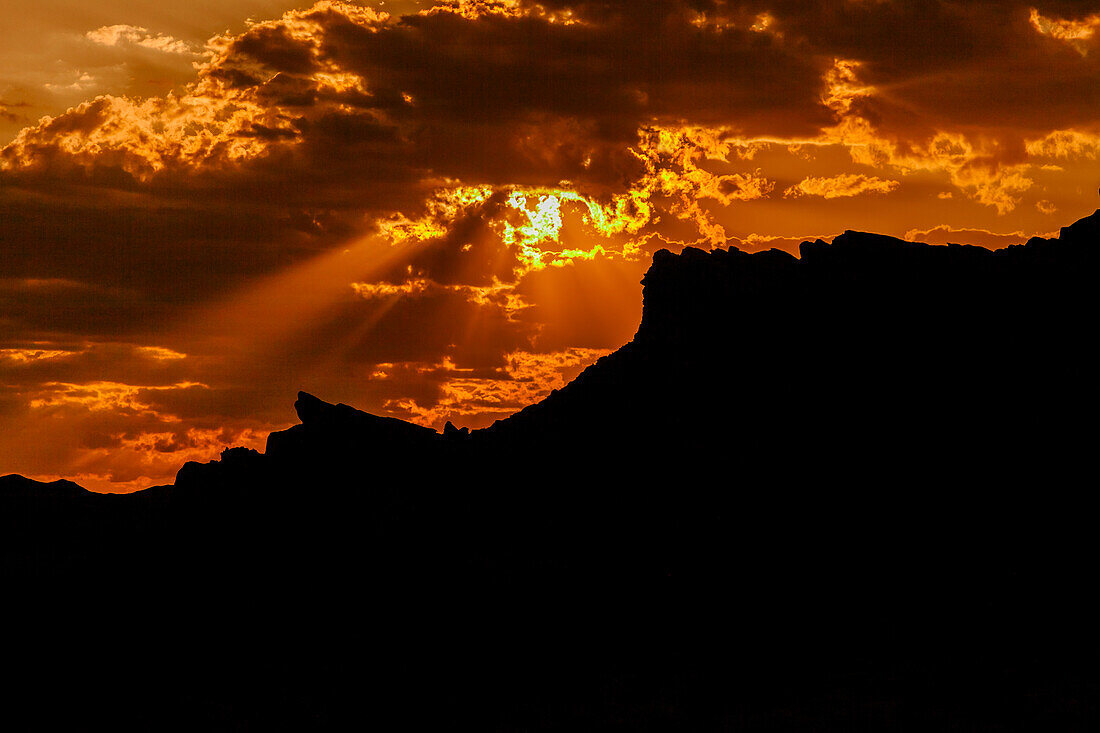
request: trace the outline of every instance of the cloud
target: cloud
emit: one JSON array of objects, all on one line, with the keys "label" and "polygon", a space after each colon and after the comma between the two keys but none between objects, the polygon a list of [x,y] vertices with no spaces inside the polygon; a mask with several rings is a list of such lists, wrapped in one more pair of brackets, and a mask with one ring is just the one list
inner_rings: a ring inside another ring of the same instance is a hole
[{"label": "cloud", "polygon": [[80,384],[49,382],[43,385],[44,389],[40,395],[30,401],[30,406],[35,409],[47,408],[65,405],[78,405],[92,411],[103,410],[125,410],[139,413],[152,410],[151,406],[144,401],[143,396],[151,391],[178,389],[207,388],[207,386],[199,383],[186,382],[164,386],[145,386],[131,385],[112,382],[95,382]]},{"label": "cloud", "polygon": [[1074,130],[1055,130],[1040,138],[1025,141],[1025,150],[1030,157],[1043,158],[1078,159],[1082,158],[1095,159],[1100,155],[1100,136],[1089,132]]},{"label": "cloud", "polygon": [[[715,121],[723,117],[735,89],[741,127],[794,129],[789,122],[817,117],[818,64],[759,40],[749,30],[715,39],[687,24],[670,26],[659,45],[621,19],[600,27],[600,43],[576,43],[591,27],[556,23],[527,13],[473,13],[486,4],[453,6],[456,12],[437,11],[398,19],[348,3],[322,2],[307,10],[289,13],[280,20],[253,24],[243,35],[215,38],[207,45],[212,56],[185,94],[140,103],[106,96],[25,131],[4,153],[5,168],[13,172],[40,170],[65,158],[81,167],[119,168],[142,182],[183,170],[227,168],[266,157],[305,173],[315,166],[362,166],[407,183],[431,170],[443,177],[490,182],[507,175],[511,184],[554,185],[563,178],[600,184],[621,183],[639,167],[627,150],[642,125],[667,116]],[[148,42],[138,29],[121,25],[94,33],[102,42]],[[553,150],[533,142],[532,135],[557,129]],[[515,38],[533,33],[538,37],[518,45]],[[641,62],[623,67],[621,58],[635,58]],[[786,89],[782,96],[769,93],[780,84]],[[380,208],[395,202],[377,200]]]},{"label": "cloud", "polygon": [[198,56],[198,52],[187,43],[164,34],[153,34],[143,27],[121,24],[117,24],[98,28],[85,34],[86,38],[94,43],[109,46],[117,46],[132,45],[170,54]]},{"label": "cloud", "polygon": [[401,397],[387,400],[384,406],[392,413],[418,423],[440,429],[448,420],[475,427],[483,427],[496,419],[503,418],[547,396],[551,390],[561,388],[586,367],[610,351],[572,347],[564,351],[552,353],[534,353],[519,351],[508,354],[504,365],[487,373],[472,369],[461,369],[448,359],[436,364],[386,364],[370,377],[375,380],[390,380],[415,374],[418,378],[438,381],[439,389],[427,399]]},{"label": "cloud", "polygon": [[1042,35],[1068,43],[1078,50],[1083,56],[1088,54],[1089,43],[1095,35],[1097,29],[1100,25],[1100,14],[1093,14],[1078,20],[1071,20],[1043,16],[1037,8],[1032,8],[1029,19],[1033,28]]},{"label": "cloud", "polygon": [[[379,186],[356,190],[361,207],[375,211],[410,210],[443,180],[556,188],[562,179],[603,194],[626,190],[639,175],[650,177],[635,188],[688,199],[673,203],[674,213],[696,222],[705,240],[720,241],[721,233],[694,204],[698,192],[722,205],[766,196],[771,185],[760,171],[731,171],[706,180],[690,158],[670,158],[684,167],[678,183],[654,179],[653,165],[667,150],[667,141],[636,143],[640,130],[690,131],[688,145],[717,130],[726,145],[736,138],[846,145],[858,163],[905,172],[940,170],[977,200],[1007,212],[1019,198],[1026,172],[1000,173],[1014,164],[1009,125],[987,140],[957,130],[987,113],[969,104],[953,118],[941,115],[952,106],[942,99],[921,101],[922,92],[956,88],[950,83],[926,89],[927,74],[982,58],[995,75],[1002,64],[1018,65],[995,40],[1023,49],[1035,71],[989,89],[1017,89],[1041,107],[1053,72],[1069,71],[1067,60],[1027,45],[1034,34],[1029,8],[1008,9],[1009,24],[989,38],[989,9],[938,2],[917,7],[911,3],[775,4],[769,9],[758,3],[597,3],[455,2],[401,18],[347,3],[325,2],[208,42],[209,59],[185,94],[138,102],[105,96],[24,132],[2,155],[9,173],[120,170],[143,183],[161,182],[173,190],[269,178],[276,167],[307,182],[320,198],[335,196],[331,182],[367,170]],[[139,27],[118,25],[91,32],[102,43],[172,44]],[[841,30],[836,15],[881,32],[853,36]],[[1080,84],[1097,71],[1091,62],[1073,72]],[[640,22],[661,18],[659,30],[638,31]],[[900,48],[910,53],[908,65],[896,64]],[[888,46],[877,40],[904,29]],[[979,77],[968,66],[961,83]],[[669,190],[689,182],[687,192]]]},{"label": "cloud", "polygon": [[0,450],[0,462],[37,477],[56,476],[61,469],[67,477],[97,490],[132,491],[169,478],[186,459],[205,460],[233,443],[262,447],[263,434],[251,426],[241,427],[228,423],[217,426],[201,426],[164,410],[159,396],[169,394],[185,395],[206,388],[196,384],[138,385],[116,382],[92,381],[81,383],[50,382],[23,388],[14,414],[6,416],[6,436],[10,438]]},{"label": "cloud", "polygon": [[881,179],[860,174],[843,174],[838,176],[826,178],[818,178],[810,177],[804,179],[784,192],[784,197],[813,196],[818,196],[829,199],[858,196],[867,193],[885,194],[894,191],[900,185],[898,181]]},{"label": "cloud", "polygon": [[44,360],[55,359],[69,355],[73,352],[61,349],[37,348],[5,348],[0,350],[0,361],[5,361],[11,364],[22,365]]},{"label": "cloud", "polygon": [[27,121],[26,115],[20,112],[14,112],[15,109],[25,109],[30,106],[24,101],[17,102],[4,100],[0,97],[0,119],[12,123]]},{"label": "cloud", "polygon": [[954,228],[946,225],[942,225],[926,230],[920,230],[916,229],[906,232],[904,239],[911,241],[942,245],[950,243],[982,246],[991,249],[998,249],[1013,245],[1024,244],[1032,236],[1019,231],[1008,233],[997,233],[982,229],[964,228]]}]

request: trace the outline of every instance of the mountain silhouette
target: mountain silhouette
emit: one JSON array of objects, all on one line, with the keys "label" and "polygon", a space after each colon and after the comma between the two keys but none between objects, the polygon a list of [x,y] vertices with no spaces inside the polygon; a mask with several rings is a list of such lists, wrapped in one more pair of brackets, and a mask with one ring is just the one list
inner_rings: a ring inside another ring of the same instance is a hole
[{"label": "mountain silhouette", "polygon": [[799,258],[777,251],[659,251],[644,279],[643,316],[636,337],[545,399],[483,430],[433,430],[298,394],[299,425],[270,435],[264,453],[233,447],[212,463],[183,465],[174,483],[123,496],[93,495],[66,481],[42,485],[14,475],[0,478],[3,568],[22,633],[9,653],[24,682],[10,696],[25,703],[37,728],[103,723],[139,729],[345,729],[353,724],[389,730],[470,727],[486,730],[1092,730],[1098,717],[1095,473],[1097,370],[1094,341],[1099,211],[1047,238],[1000,250],[917,244],[857,231],[801,245]]}]

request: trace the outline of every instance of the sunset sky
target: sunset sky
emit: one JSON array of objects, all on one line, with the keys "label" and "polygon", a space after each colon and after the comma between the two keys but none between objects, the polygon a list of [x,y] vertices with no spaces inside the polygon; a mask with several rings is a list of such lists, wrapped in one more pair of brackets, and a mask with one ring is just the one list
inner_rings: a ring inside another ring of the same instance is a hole
[{"label": "sunset sky", "polygon": [[487,0],[294,3],[288,0],[36,0],[0,17],[0,473],[71,479],[98,491],[127,491],[169,481],[184,461],[213,459],[226,445],[262,446],[268,432],[297,422],[292,405],[297,391],[441,428],[445,421],[480,428],[541,398],[633,335],[641,313],[641,279],[655,250],[687,246],[796,250],[799,242],[858,228],[921,241],[1005,246],[1054,231],[1098,208],[1100,140],[1100,2],[950,2],[935,0],[621,0]]}]

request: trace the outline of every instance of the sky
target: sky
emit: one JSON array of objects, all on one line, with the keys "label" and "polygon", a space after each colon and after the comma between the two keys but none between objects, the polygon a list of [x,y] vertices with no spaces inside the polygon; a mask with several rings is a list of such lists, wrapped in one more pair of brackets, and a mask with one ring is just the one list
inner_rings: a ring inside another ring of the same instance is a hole
[{"label": "sky", "polygon": [[297,423],[292,404],[298,391],[426,425],[483,427],[540,399],[631,338],[641,317],[641,280],[655,250],[695,247],[797,251],[798,243],[856,229],[929,242],[1004,247],[1053,232],[1098,208],[1100,133],[1100,1],[792,0],[486,0],[298,3],[276,0],[103,0],[40,0],[0,17],[0,469],[46,480],[64,476],[94,490],[124,492],[170,481],[185,460],[212,460],[226,446],[263,447],[267,433]]}]

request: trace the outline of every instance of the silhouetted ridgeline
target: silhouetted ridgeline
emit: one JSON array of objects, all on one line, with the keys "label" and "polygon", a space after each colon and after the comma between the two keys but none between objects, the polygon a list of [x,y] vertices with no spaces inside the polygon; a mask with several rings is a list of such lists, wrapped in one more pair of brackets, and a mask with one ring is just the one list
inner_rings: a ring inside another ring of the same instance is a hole
[{"label": "silhouetted ridgeline", "polygon": [[11,657],[26,666],[17,699],[41,702],[39,722],[105,721],[146,729],[409,729],[475,727],[481,730],[1093,730],[1098,719],[1095,467],[1098,212],[1049,239],[994,252],[974,247],[920,245],[860,232],[802,245],[800,259],[775,251],[658,252],[644,282],[644,315],[635,339],[544,400],[487,429],[434,431],[300,394],[295,405],[302,424],[270,436],[264,454],[234,447],[213,463],[184,465],[173,484],[122,497],[91,494],[70,483],[36,484],[20,477],[0,478],[3,567],[23,628]]}]

